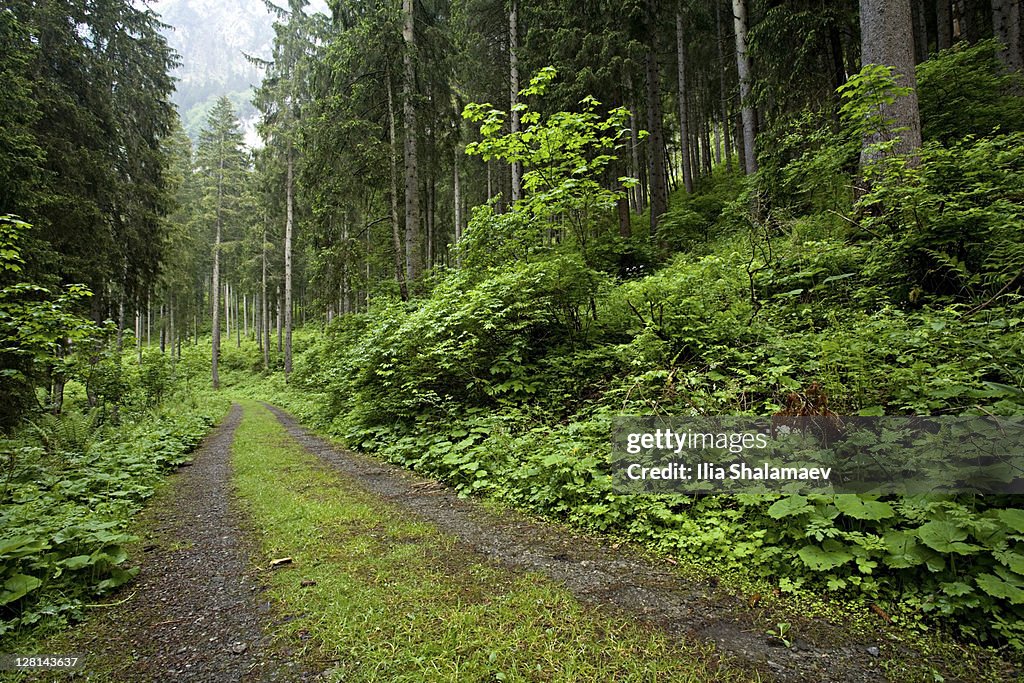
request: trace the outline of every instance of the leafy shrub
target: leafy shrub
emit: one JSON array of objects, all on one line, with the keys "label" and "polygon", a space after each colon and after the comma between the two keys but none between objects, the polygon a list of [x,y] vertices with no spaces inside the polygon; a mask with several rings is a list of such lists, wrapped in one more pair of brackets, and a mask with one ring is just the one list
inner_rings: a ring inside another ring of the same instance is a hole
[{"label": "leafy shrub", "polygon": [[221,398],[199,402],[179,401],[173,411],[160,411],[138,422],[98,429],[90,416],[69,414],[41,419],[20,437],[0,441],[0,465],[5,473],[0,508],[0,631],[0,643],[25,636],[30,629],[44,623],[59,623],[80,618],[83,605],[129,581],[138,570],[126,567],[125,544],[135,539],[127,532],[131,520],[167,469],[183,464],[225,405]]},{"label": "leafy shrub", "polygon": [[978,137],[990,135],[996,130],[1006,133],[1024,130],[1024,111],[1019,94],[1024,86],[1020,74],[1007,71],[996,55],[1001,46],[994,40],[986,40],[974,44],[960,43],[919,64],[917,68],[918,95],[924,139],[949,143],[968,135]]}]

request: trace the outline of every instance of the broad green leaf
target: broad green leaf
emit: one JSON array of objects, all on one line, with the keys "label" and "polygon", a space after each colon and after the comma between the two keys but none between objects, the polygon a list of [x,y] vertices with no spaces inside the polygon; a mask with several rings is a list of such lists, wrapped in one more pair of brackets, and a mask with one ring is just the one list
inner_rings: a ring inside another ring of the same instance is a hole
[{"label": "broad green leaf", "polygon": [[854,494],[839,494],[834,497],[834,503],[841,513],[850,517],[863,520],[879,520],[891,518],[895,515],[893,508],[887,503],[874,500],[865,500]]},{"label": "broad green leaf", "polygon": [[981,589],[989,595],[995,597],[1009,600],[1013,604],[1024,604],[1024,590],[1013,585],[991,574],[984,573],[980,575],[976,578],[976,582]]},{"label": "broad green leaf", "polygon": [[918,529],[918,536],[925,545],[939,552],[946,553],[971,554],[981,549],[979,546],[961,542],[967,538],[967,532],[951,522],[935,520],[925,524]]},{"label": "broad green leaf", "polygon": [[997,515],[1002,522],[1015,531],[1020,533],[1024,533],[1024,510],[1020,509],[1005,509],[997,511]]},{"label": "broad green leaf", "polygon": [[775,519],[779,519],[790,516],[794,516],[815,509],[808,503],[808,499],[804,496],[798,495],[793,495],[777,501],[767,509],[767,514]]},{"label": "broad green leaf", "polygon": [[72,570],[76,570],[90,565],[94,563],[94,559],[88,555],[78,555],[62,560],[59,564]]},{"label": "broad green leaf", "polygon": [[0,594],[0,605],[8,604],[21,598],[41,585],[42,581],[36,577],[23,574],[15,574],[6,581],[3,586],[4,590]]},{"label": "broad green leaf", "polygon": [[827,571],[843,564],[853,559],[853,555],[839,543],[826,541],[826,548],[810,545],[804,547],[797,553],[807,567],[815,571]]}]

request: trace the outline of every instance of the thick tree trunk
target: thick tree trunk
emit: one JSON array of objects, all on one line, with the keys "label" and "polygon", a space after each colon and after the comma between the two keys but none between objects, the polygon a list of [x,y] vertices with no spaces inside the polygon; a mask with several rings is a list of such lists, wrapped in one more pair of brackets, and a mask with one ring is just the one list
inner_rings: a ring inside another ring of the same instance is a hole
[{"label": "thick tree trunk", "polygon": [[893,151],[897,154],[911,154],[921,146],[920,121],[916,88],[911,7],[910,0],[860,0],[860,15],[862,42],[862,64],[878,64],[891,67],[900,86],[912,88],[908,96],[898,98],[890,105],[883,105],[879,113],[887,121],[892,121],[885,131],[880,131],[867,137],[862,148],[861,161],[862,166],[876,160],[880,152],[871,147],[885,140],[894,138],[898,140]]},{"label": "thick tree trunk", "polygon": [[415,90],[415,57],[416,47],[414,25],[414,0],[403,0],[403,38],[405,45],[403,56],[403,115],[404,137],[405,187],[405,231],[406,277],[407,285],[415,281],[420,274],[420,246],[419,231],[420,213],[417,144],[417,127],[415,106],[413,101]]},{"label": "thick tree trunk", "polygon": [[292,304],[293,287],[292,278],[292,241],[294,222],[294,176],[293,149],[290,142],[286,154],[286,217],[284,255],[284,284],[285,288],[284,311],[284,371],[286,379],[290,374],[292,369]]},{"label": "thick tree trunk", "polygon": [[678,117],[680,129],[680,137],[683,178],[685,190],[689,194],[693,192],[693,172],[690,164],[687,105],[686,48],[684,29],[684,19],[681,11],[676,11],[676,40],[678,84]]},{"label": "thick tree trunk", "polygon": [[833,75],[833,89],[836,90],[847,82],[847,74],[842,41],[842,37],[837,27],[834,24],[829,31],[829,40],[832,57]]},{"label": "thick tree trunk", "polygon": [[403,256],[403,247],[399,222],[398,199],[398,175],[397,160],[398,156],[396,132],[396,120],[393,93],[390,74],[386,74],[390,146],[390,206],[394,255],[394,276],[399,288],[402,300],[407,301],[409,297],[404,271]]},{"label": "thick tree trunk", "polygon": [[647,7],[649,35],[645,58],[646,66],[648,142],[648,165],[650,189],[650,230],[652,238],[656,234],[661,216],[667,211],[668,205],[665,165],[665,147],[662,122],[660,71],[657,59],[657,31],[654,30],[656,22],[656,0],[647,0]]},{"label": "thick tree trunk", "polygon": [[1022,71],[1021,41],[1020,0],[991,0],[993,24],[993,36],[1006,47],[998,53],[1000,59],[1009,71]]},{"label": "thick tree trunk", "polygon": [[935,5],[936,21],[937,25],[936,44],[938,50],[944,50],[952,46],[953,28],[952,23],[951,0],[936,0]]},{"label": "thick tree trunk", "polygon": [[[518,102],[518,95],[520,88],[520,78],[518,60],[519,39],[518,18],[519,0],[511,0],[509,14],[509,51],[510,73],[510,129],[513,134],[519,132],[521,127],[520,118],[520,112],[516,109]],[[522,165],[518,162],[514,162],[511,166],[511,197],[513,203],[522,199]]]},{"label": "thick tree trunk", "polygon": [[746,0],[732,0],[735,32],[736,54],[741,104],[741,114],[743,129],[743,140],[744,166],[748,174],[756,173],[757,167],[755,148],[756,126],[756,114],[752,100],[752,68],[748,52]]}]

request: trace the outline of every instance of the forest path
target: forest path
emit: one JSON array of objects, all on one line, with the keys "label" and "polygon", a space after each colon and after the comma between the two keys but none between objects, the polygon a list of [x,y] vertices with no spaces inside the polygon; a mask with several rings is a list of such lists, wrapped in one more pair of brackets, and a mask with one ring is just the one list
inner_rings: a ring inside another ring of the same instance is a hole
[{"label": "forest path", "polygon": [[262,589],[250,561],[253,547],[231,500],[231,447],[244,411],[236,404],[196,451],[193,460],[170,478],[141,516],[143,539],[131,554],[132,560],[142,560],[138,578],[110,600],[111,608],[91,610],[93,618],[82,628],[71,631],[58,640],[65,651],[84,654],[84,667],[74,674],[75,679],[118,682],[151,681],[217,682],[310,681],[315,678],[272,646],[267,629],[272,617],[270,604],[261,594]]},{"label": "forest path", "polygon": [[581,602],[608,609],[608,619],[630,619],[682,640],[712,642],[723,657],[772,681],[883,681],[882,660],[898,661],[907,655],[895,641],[882,634],[861,643],[851,638],[848,630],[815,617],[791,625],[792,648],[765,633],[776,626],[763,612],[737,596],[726,596],[716,589],[714,580],[701,584],[687,580],[665,562],[654,560],[612,539],[590,536],[508,510],[493,512],[476,501],[459,498],[451,488],[390,464],[338,448],[307,430],[281,409],[265,404],[298,443],[364,490],[457,538],[459,544],[510,571],[541,574],[564,586]]},{"label": "forest path", "polygon": [[[223,682],[360,680],[447,681],[475,680],[828,681],[932,680],[929,671],[948,671],[956,652],[921,654],[908,648],[879,620],[853,637],[843,614],[831,621],[816,616],[790,620],[790,648],[768,634],[778,619],[755,601],[724,593],[714,580],[694,583],[669,564],[622,543],[458,497],[450,488],[392,465],[341,449],[305,429],[279,408],[248,403],[235,407],[146,511],[142,525],[145,539],[131,557],[141,559],[141,576],[82,627],[57,640],[60,651],[84,653],[87,665],[74,678],[96,681],[196,681]],[[974,680],[962,670],[945,680]],[[275,567],[270,558],[289,557]],[[464,678],[463,672],[489,672]]]}]

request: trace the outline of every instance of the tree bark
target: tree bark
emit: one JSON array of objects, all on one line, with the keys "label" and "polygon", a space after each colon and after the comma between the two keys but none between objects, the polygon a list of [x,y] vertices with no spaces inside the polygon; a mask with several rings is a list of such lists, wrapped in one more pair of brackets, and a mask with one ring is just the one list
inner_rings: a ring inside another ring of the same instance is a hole
[{"label": "tree bark", "polygon": [[863,166],[877,159],[880,153],[871,146],[886,139],[899,139],[893,151],[897,154],[911,154],[921,146],[921,134],[916,85],[913,42],[912,14],[910,0],[860,0],[860,16],[862,43],[862,64],[878,64],[891,67],[898,85],[912,89],[910,94],[896,99],[891,105],[882,105],[880,112],[881,116],[892,123],[887,130],[867,136],[862,147],[861,162]]},{"label": "tree bark", "polygon": [[[462,211],[462,200],[461,177],[459,163],[461,154],[458,146],[456,146],[453,163],[453,185],[454,237],[455,245],[458,246],[462,239],[462,226],[463,222]],[[456,250],[456,267],[462,268],[462,259],[461,250]]]},{"label": "tree bark", "polygon": [[734,20],[737,67],[739,79],[743,133],[743,149],[746,173],[751,174],[756,173],[757,167],[755,148],[756,126],[756,114],[752,100],[752,68],[747,45],[747,15],[746,0],[732,0]]},{"label": "tree bark", "polygon": [[732,173],[732,139],[730,133],[727,79],[728,73],[723,51],[723,29],[721,16],[722,0],[716,0],[716,43],[720,74],[721,89],[720,93],[722,126],[724,141],[724,150],[727,172]]},{"label": "tree bark", "polygon": [[689,194],[693,194],[693,173],[690,163],[687,108],[686,47],[684,29],[684,19],[681,11],[677,10],[675,19],[676,25],[677,68],[678,76],[678,117],[680,129],[680,137],[683,177],[685,190]]},{"label": "tree bark", "polygon": [[912,0],[912,12],[913,34],[915,54],[915,64],[918,64],[926,60],[928,56],[928,35],[925,8],[925,4],[926,0]]},{"label": "tree bark", "polygon": [[221,135],[219,148],[220,152],[217,192],[217,202],[215,218],[215,238],[213,256],[212,291],[212,385],[214,389],[219,389],[219,370],[218,366],[220,345],[220,313],[219,298],[220,288],[219,281],[220,259],[220,247],[222,235],[223,210],[223,183],[225,154],[224,147],[226,141]]},{"label": "tree bark", "polygon": [[413,101],[416,75],[415,60],[416,45],[414,19],[414,0],[403,0],[403,39],[405,46],[403,57],[403,115],[404,137],[405,187],[405,231],[406,277],[407,286],[419,277],[419,231],[420,213],[417,144],[417,127],[415,106]]},{"label": "tree bark", "polygon": [[[518,95],[520,88],[520,77],[518,59],[519,40],[518,17],[519,4],[518,0],[510,0],[509,21],[509,51],[510,73],[510,129],[513,134],[518,133],[521,128],[520,113],[517,109]],[[511,198],[513,203],[522,199],[522,165],[518,162],[513,162],[511,166]]]},{"label": "tree bark", "polygon": [[1020,0],[991,0],[993,27],[993,35],[1005,47],[997,54],[1008,71],[1022,71],[1020,6]]},{"label": "tree bark", "polygon": [[935,9],[937,29],[936,38],[936,46],[939,51],[950,48],[952,44],[953,28],[952,23],[951,0],[935,0]]},{"label": "tree bark", "polygon": [[396,120],[393,93],[390,74],[386,74],[390,148],[389,158],[390,164],[390,207],[394,256],[394,276],[399,288],[402,300],[407,301],[409,297],[404,273],[403,252],[398,206],[398,175],[397,160],[398,156],[396,132]]},{"label": "tree bark", "polygon": [[286,217],[284,255],[284,284],[285,288],[284,311],[284,371],[286,379],[290,374],[292,369],[292,297],[293,293],[292,272],[292,243],[294,214],[294,184],[293,149],[290,140],[286,153]]},{"label": "tree bark", "polygon": [[646,67],[648,140],[648,165],[650,188],[650,232],[652,237],[656,235],[661,216],[667,211],[668,205],[665,165],[665,147],[662,122],[660,71],[657,59],[656,0],[647,0],[647,12],[649,35],[645,58]]},{"label": "tree bark", "polygon": [[261,313],[262,317],[261,322],[263,333],[263,345],[262,349],[263,353],[263,364],[264,370],[269,370],[269,349],[270,345],[269,330],[269,314],[267,278],[267,249],[266,222],[264,222],[262,253],[262,271],[261,276],[262,298],[261,304],[262,308]]}]

